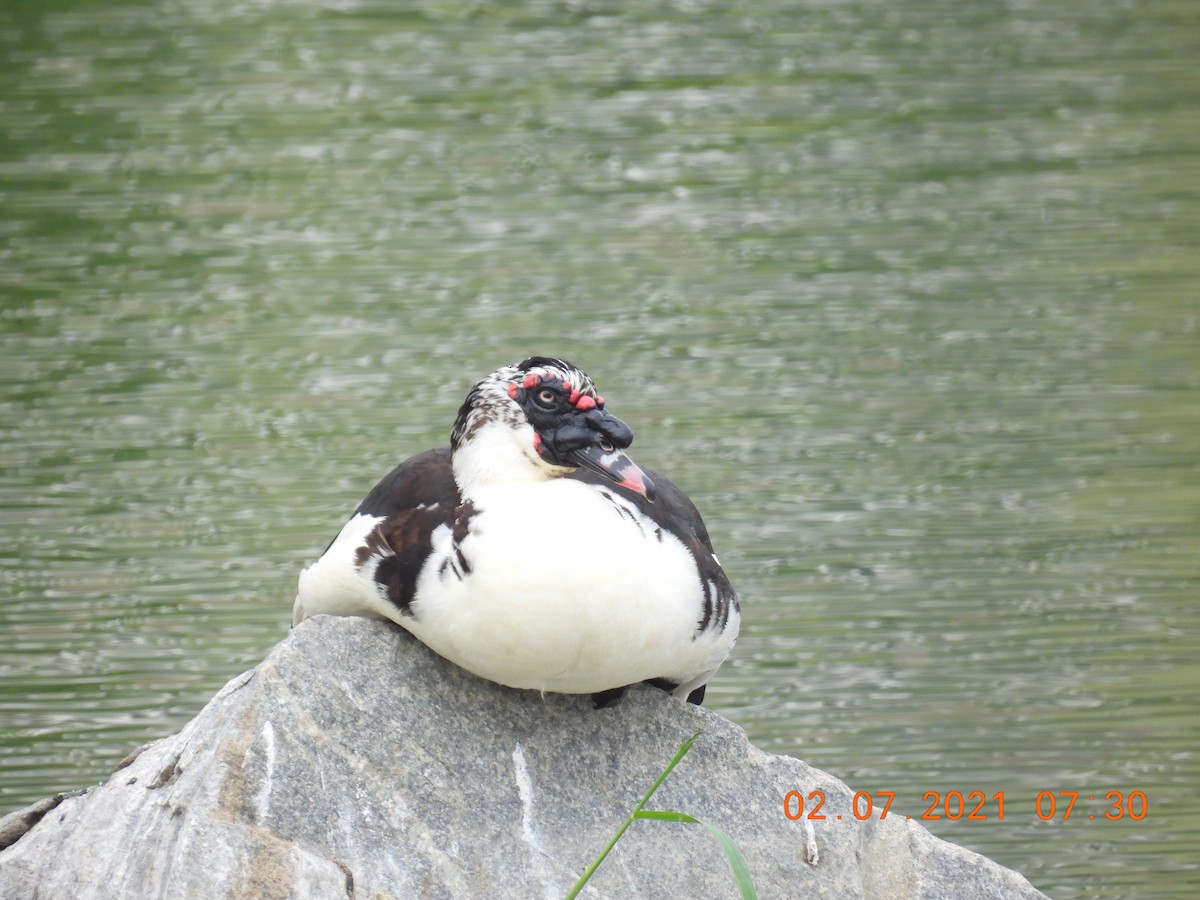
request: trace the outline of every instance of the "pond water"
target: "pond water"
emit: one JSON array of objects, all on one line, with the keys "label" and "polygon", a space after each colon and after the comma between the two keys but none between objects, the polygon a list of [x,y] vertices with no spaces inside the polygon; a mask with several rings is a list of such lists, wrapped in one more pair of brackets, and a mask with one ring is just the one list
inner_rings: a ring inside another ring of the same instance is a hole
[{"label": "pond water", "polygon": [[[636,435],[634,458],[676,479],[695,498],[744,601],[744,635],[707,701],[767,750],[796,755],[864,790],[895,792],[893,811],[920,817],[926,791],[1005,793],[1005,820],[927,822],[932,830],[1020,870],[1052,897],[1193,897],[1200,884],[1200,763],[1200,240],[1200,7],[1191,2],[910,0],[787,3],[455,2],[164,0],[136,3],[9,0],[0,18],[0,811],[100,781],[132,747],[180,728],[226,680],[258,662],[287,631],[295,579],[383,471],[411,452],[441,444],[469,384],[498,365],[534,353],[561,355],[583,366]],[[1105,820],[1107,791],[1146,795],[1146,817]],[[1074,815],[1037,816],[1040,791],[1081,793]]]}]

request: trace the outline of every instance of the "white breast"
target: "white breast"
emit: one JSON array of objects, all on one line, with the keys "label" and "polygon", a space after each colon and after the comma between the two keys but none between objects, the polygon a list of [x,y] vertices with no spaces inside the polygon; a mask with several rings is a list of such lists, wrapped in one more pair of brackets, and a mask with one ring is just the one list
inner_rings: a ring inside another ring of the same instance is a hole
[{"label": "white breast", "polygon": [[411,616],[396,620],[439,654],[482,677],[514,687],[571,693],[592,693],[657,677],[686,682],[707,677],[721,664],[736,638],[736,627],[696,635],[704,594],[694,560],[680,541],[618,498],[608,499],[596,489],[575,481],[556,479],[539,484],[495,485],[480,488],[472,498],[478,510],[459,549],[470,570],[461,577],[446,560],[458,561],[449,528],[434,534],[434,554],[422,570]]}]

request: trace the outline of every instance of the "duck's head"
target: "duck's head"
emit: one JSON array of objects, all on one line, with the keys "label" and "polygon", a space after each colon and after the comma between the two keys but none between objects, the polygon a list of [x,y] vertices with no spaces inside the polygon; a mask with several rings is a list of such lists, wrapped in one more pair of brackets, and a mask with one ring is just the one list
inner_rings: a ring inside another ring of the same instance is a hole
[{"label": "duck's head", "polygon": [[624,451],[634,439],[631,429],[604,408],[604,402],[587,374],[564,360],[545,357],[531,357],[517,364],[503,367],[475,384],[458,413],[451,440],[456,477],[461,485],[486,481],[560,477],[580,467],[589,469],[653,500],[654,484]]}]

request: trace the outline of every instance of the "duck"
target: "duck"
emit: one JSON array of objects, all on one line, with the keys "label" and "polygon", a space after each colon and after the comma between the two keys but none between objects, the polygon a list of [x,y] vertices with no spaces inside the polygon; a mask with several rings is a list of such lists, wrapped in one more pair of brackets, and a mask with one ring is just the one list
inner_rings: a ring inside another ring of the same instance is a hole
[{"label": "duck", "polygon": [[733,650],[740,626],[740,599],[714,553],[707,529],[693,502],[668,479],[635,463],[626,452],[634,437],[630,427],[610,413],[589,375],[560,358],[535,356],[501,367],[473,385],[457,414],[448,447],[428,450],[399,463],[365,497],[321,556],[300,573],[292,625],[319,614],[389,619],[444,658],[479,677],[508,687],[550,693],[590,695],[596,709],[615,705],[629,686],[647,682],[682,700],[701,704],[707,684]]}]

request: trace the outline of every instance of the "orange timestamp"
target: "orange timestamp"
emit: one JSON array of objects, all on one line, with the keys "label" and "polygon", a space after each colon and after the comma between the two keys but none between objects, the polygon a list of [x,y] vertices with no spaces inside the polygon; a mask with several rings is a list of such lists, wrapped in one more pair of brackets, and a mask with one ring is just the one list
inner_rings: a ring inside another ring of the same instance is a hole
[{"label": "orange timestamp", "polygon": [[[918,816],[905,815],[904,819],[966,821],[1005,820],[1006,795],[1002,790],[989,795],[983,791],[951,791],[926,791],[921,797],[929,806]],[[1148,813],[1148,800],[1145,792],[1138,790],[1127,793],[1110,789],[1099,798],[1108,805],[1086,814],[1088,820],[1144,820]],[[823,791],[813,790],[806,794],[793,789],[783,796],[783,810],[786,818],[795,821],[843,820],[843,814],[825,812],[826,796]],[[1040,821],[1069,821],[1073,813],[1080,819],[1085,813],[1075,811],[1082,792],[1042,790],[1038,793],[1032,803],[1034,813]],[[887,818],[896,794],[891,791],[860,791],[853,794],[848,818],[863,821],[874,817]],[[1097,793],[1086,794],[1088,803],[1097,802]]]}]

